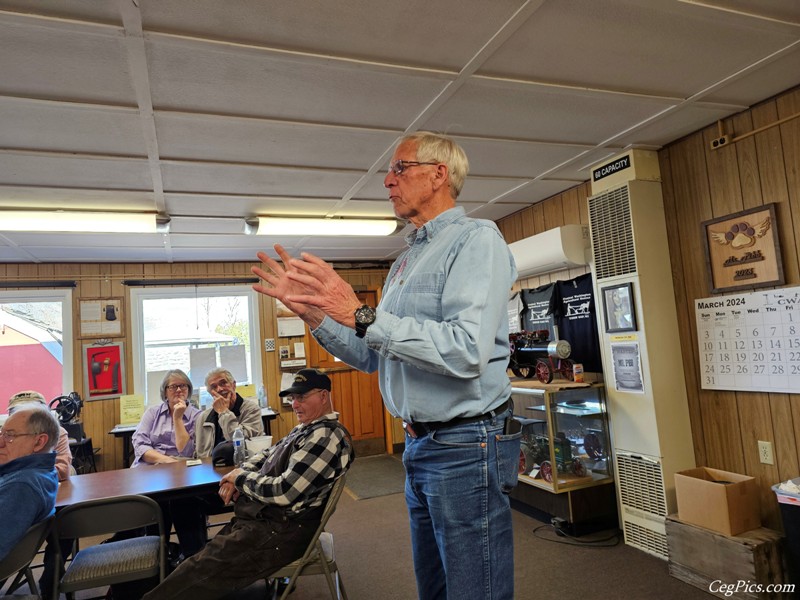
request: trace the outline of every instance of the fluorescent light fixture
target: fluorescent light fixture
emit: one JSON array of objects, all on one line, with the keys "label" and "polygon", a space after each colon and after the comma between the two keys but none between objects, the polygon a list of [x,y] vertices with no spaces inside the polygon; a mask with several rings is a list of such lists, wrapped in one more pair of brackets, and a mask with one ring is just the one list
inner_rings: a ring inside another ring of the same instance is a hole
[{"label": "fluorescent light fixture", "polygon": [[116,233],[152,233],[168,231],[169,218],[152,213],[106,212],[48,210],[28,211],[0,210],[0,231],[59,232]]},{"label": "fluorescent light fixture", "polygon": [[246,221],[247,226],[246,232],[250,234],[278,236],[387,236],[397,231],[399,223],[396,219],[335,218],[274,217],[261,216]]}]

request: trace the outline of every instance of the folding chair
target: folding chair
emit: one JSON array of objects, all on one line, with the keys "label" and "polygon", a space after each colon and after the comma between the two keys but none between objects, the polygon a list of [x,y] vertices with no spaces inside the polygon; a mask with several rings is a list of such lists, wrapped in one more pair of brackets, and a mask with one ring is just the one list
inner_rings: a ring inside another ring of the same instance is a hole
[{"label": "folding chair", "polygon": [[285,600],[292,590],[298,577],[302,575],[314,575],[325,574],[332,599],[337,600],[341,597],[347,600],[346,592],[335,560],[332,534],[324,530],[329,519],[334,512],[345,485],[345,473],[336,480],[327,500],[320,524],[302,557],[283,567],[269,577],[273,580],[272,587],[272,596],[273,600],[277,597],[278,589],[278,579],[290,578],[279,600]]},{"label": "folding chair", "polygon": [[82,423],[67,423],[63,425],[70,439],[70,448],[73,455],[73,466],[78,474],[93,472],[97,472],[95,455],[99,453],[100,448],[94,448],[90,437],[86,437]]},{"label": "folding chair", "polygon": [[30,527],[23,537],[0,563],[0,589],[6,579],[16,574],[15,578],[10,585],[7,592],[10,596],[1,596],[11,598],[11,594],[21,586],[24,580],[28,585],[31,595],[27,596],[12,596],[16,599],[26,598],[33,598],[42,599],[31,569],[31,563],[44,542],[52,527],[53,517],[48,518]]},{"label": "folding chair", "polygon": [[148,578],[156,576],[163,582],[165,574],[165,546],[166,538],[161,510],[157,502],[144,496],[135,495],[82,502],[64,508],[56,514],[54,528],[54,541],[57,552],[56,565],[63,565],[58,541],[62,539],[72,539],[117,533],[153,525],[158,525],[158,536],[150,535],[108,542],[78,550],[65,570],[61,567],[54,571],[53,600],[57,600],[61,593],[66,593],[68,598],[72,598],[75,591]]}]

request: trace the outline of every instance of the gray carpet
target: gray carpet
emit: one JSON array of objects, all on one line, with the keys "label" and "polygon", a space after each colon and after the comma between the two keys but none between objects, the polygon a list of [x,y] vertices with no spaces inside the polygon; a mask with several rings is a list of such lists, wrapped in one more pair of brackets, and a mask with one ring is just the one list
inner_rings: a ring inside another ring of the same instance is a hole
[{"label": "gray carpet", "polygon": [[400,458],[387,455],[357,457],[347,474],[347,479],[345,488],[351,496],[358,500],[378,497],[404,492],[405,472]]}]

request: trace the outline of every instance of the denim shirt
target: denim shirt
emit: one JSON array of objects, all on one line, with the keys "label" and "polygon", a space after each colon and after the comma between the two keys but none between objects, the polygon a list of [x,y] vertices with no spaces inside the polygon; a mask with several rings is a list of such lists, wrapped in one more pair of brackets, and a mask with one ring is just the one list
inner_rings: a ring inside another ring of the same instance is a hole
[{"label": "denim shirt", "polygon": [[509,356],[507,305],[510,290],[516,278],[516,268],[508,247],[493,222],[465,217],[464,208],[456,207],[444,212],[407,236],[409,248],[400,255],[390,270],[377,311],[376,320],[368,329],[364,339],[357,338],[354,331],[326,317],[312,333],[322,346],[349,365],[365,372],[379,371],[380,390],[389,413],[409,422],[449,421],[454,418],[479,415],[497,407],[509,397],[511,385],[506,372]]}]

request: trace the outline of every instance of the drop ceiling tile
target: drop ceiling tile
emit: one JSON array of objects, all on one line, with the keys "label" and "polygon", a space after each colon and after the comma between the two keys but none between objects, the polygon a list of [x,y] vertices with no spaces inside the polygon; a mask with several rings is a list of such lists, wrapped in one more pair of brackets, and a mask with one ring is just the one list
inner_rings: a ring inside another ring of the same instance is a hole
[{"label": "drop ceiling tile", "polygon": [[568,2],[547,2],[479,69],[478,74],[491,74],[547,82],[685,98],[775,51],[796,39],[796,30],[762,20],[672,0],[649,0],[645,2],[630,0],[575,0]]},{"label": "drop ceiling tile", "polygon": [[89,107],[84,105],[43,103],[16,98],[0,97],[0,123],[4,123],[0,130],[0,148],[40,149],[53,151],[141,156],[147,155],[142,133],[141,121],[137,110],[131,108]]},{"label": "drop ceiling tile", "polygon": [[202,115],[178,114],[163,112],[156,115],[156,127],[158,135],[160,155],[164,158],[176,158],[252,162],[277,165],[294,164],[333,168],[355,168],[368,169],[375,159],[391,147],[402,132],[383,131],[313,124],[281,123],[261,120]]},{"label": "drop ceiling tile", "polygon": [[229,47],[155,36],[150,34],[147,44],[151,90],[154,108],[180,108],[184,110],[267,117],[274,118],[403,129],[453,77],[428,72],[418,73],[397,69],[390,70],[364,65],[339,64],[319,58],[278,55],[264,51]]},{"label": "drop ceiling tile", "polygon": [[152,181],[146,160],[126,159],[98,159],[64,156],[53,156],[0,152],[0,169],[3,184],[10,185],[100,188],[138,190],[146,190],[152,187]]},{"label": "drop ceiling tile", "polygon": [[614,134],[672,106],[675,102],[645,97],[602,93],[482,79],[471,79],[423,125],[425,129],[449,132],[453,135],[473,135],[496,136],[535,141],[552,141],[589,145],[600,143]]},{"label": "drop ceiling tile", "polygon": [[[251,2],[244,0],[227,0],[223,3],[213,0],[181,0],[169,2],[147,2],[142,4],[144,29],[165,31],[291,49],[317,52],[362,59],[431,66],[441,66],[457,70],[471,58],[480,48],[524,2],[520,0],[492,0],[492,10],[487,10],[484,0],[441,0],[433,3],[420,0],[376,4],[371,0],[349,0],[343,3],[311,2]],[[459,34],[443,36],[441,28],[443,23]]]},{"label": "drop ceiling tile", "polygon": [[116,28],[23,19],[1,19],[0,27],[0,94],[19,95],[57,99],[79,100],[131,105],[135,105],[135,97],[132,88],[124,43],[125,39],[120,30]]},{"label": "drop ceiling tile", "polygon": [[260,194],[272,196],[280,195],[329,198],[342,195],[359,177],[361,173],[301,168],[294,169],[290,168],[210,164],[197,164],[168,162],[161,165],[165,190],[172,192],[191,192],[200,190],[208,192],[226,194]]}]

